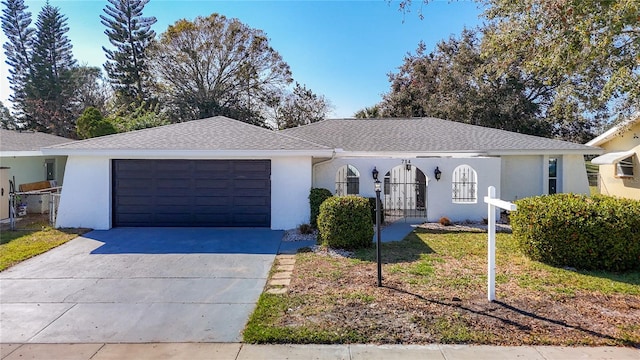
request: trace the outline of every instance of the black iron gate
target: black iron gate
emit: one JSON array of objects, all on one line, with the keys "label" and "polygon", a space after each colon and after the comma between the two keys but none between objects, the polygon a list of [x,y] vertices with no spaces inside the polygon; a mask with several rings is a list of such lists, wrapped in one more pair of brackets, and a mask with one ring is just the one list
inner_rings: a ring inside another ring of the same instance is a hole
[{"label": "black iron gate", "polygon": [[427,217],[427,188],[426,177],[420,169],[408,163],[396,167],[385,174],[384,181],[384,204],[385,220],[392,221],[402,218],[413,217]]}]

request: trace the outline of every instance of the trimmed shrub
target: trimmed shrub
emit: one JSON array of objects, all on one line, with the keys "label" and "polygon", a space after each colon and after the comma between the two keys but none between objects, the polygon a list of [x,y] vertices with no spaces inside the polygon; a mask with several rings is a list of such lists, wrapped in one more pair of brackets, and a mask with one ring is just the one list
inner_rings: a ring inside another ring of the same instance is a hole
[{"label": "trimmed shrub", "polygon": [[320,210],[320,205],[328,198],[333,197],[332,193],[328,189],[322,188],[312,188],[309,195],[310,211],[310,225],[315,228],[319,227],[317,224],[317,220]]},{"label": "trimmed shrub", "polygon": [[[370,209],[371,207],[371,218],[374,225],[376,224],[376,198],[374,197],[370,197],[368,198]],[[382,202],[382,198],[380,204],[380,212],[381,224],[385,223],[384,222],[384,210]]]},{"label": "trimmed shrub", "polygon": [[514,235],[522,252],[529,258],[555,266],[567,266],[587,270],[623,271],[635,269],[640,269],[640,208],[640,201],[597,195],[590,198],[584,195],[566,194],[558,194],[520,199],[516,202],[518,210],[509,214]]},{"label": "trimmed shrub", "polygon": [[319,240],[320,244],[334,248],[338,248],[350,250],[372,246],[374,233],[373,226],[371,219],[369,203],[367,199],[362,197],[352,195],[332,197],[324,201],[320,207],[320,213],[318,217]]},{"label": "trimmed shrub", "polygon": [[439,220],[439,223],[443,226],[451,226],[453,225],[449,218],[445,217],[441,217]]}]

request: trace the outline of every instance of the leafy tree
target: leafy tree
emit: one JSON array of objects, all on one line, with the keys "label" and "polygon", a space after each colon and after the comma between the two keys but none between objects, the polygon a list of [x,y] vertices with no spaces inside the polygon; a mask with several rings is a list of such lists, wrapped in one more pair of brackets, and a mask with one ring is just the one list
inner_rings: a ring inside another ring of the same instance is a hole
[{"label": "leafy tree", "polygon": [[72,79],[74,83],[75,89],[74,101],[79,109],[85,109],[88,107],[93,107],[97,109],[102,113],[107,113],[109,105],[109,100],[112,94],[100,68],[87,66],[79,66],[72,69]]},{"label": "leafy tree", "polygon": [[540,121],[538,117],[540,112],[539,101],[546,101],[545,92],[528,86],[525,79],[516,74],[502,75],[495,74],[486,68],[486,60],[481,56],[478,37],[475,31],[464,30],[459,40],[453,37],[438,44],[433,52],[427,54],[425,45],[420,43],[415,54],[408,54],[398,73],[390,74],[391,90],[379,105],[380,110],[374,108],[372,111],[380,111],[383,117],[412,117],[433,116],[483,126],[544,136],[551,136],[551,126]]},{"label": "leafy tree", "polygon": [[73,137],[75,133],[75,120],[77,116],[77,109],[73,108],[73,99],[75,88],[72,76],[72,71],[76,64],[72,54],[72,46],[66,34],[69,30],[66,17],[61,14],[58,8],[46,3],[39,14],[36,24],[36,33],[33,52],[32,63],[33,70],[25,89],[27,110],[27,120],[29,127],[67,137]]},{"label": "leafy tree", "polygon": [[124,111],[118,111],[117,113],[121,114],[114,117],[111,121],[119,132],[124,132],[166,125],[170,123],[167,117],[159,111],[159,105],[151,106],[145,103],[143,103],[131,111],[126,112]]},{"label": "leafy tree", "polygon": [[303,85],[296,83],[293,92],[284,96],[276,107],[276,122],[279,129],[283,129],[300,126],[323,120],[330,110],[330,106],[329,102],[325,97],[314,93]]},{"label": "leafy tree", "polygon": [[31,53],[33,45],[35,28],[30,27],[31,21],[31,13],[26,11],[27,7],[22,0],[7,0],[2,2],[3,7],[1,19],[1,27],[8,41],[3,44],[3,47],[6,58],[5,62],[9,65],[9,79],[10,87],[13,92],[10,99],[19,112],[23,111],[25,98],[25,94],[24,90],[31,72]]},{"label": "leafy tree", "polygon": [[79,138],[84,139],[117,133],[117,131],[113,125],[107,120],[105,120],[99,110],[93,107],[87,107],[77,121],[77,134]]},{"label": "leafy tree", "polygon": [[275,103],[284,86],[292,81],[289,67],[269,44],[268,37],[260,30],[251,28],[236,19],[229,19],[221,15],[213,14],[207,17],[197,17],[193,21],[181,20],[170,26],[150,49],[150,58],[153,70],[158,77],[158,95],[177,121],[185,121],[219,115],[224,115],[259,125],[264,125],[267,109]]},{"label": "leafy tree", "polygon": [[1,102],[0,103],[0,128],[3,129],[7,129],[14,130],[18,128],[15,118],[12,116],[8,108]]},{"label": "leafy tree", "polygon": [[354,115],[354,117],[359,119],[376,118],[381,118],[382,114],[381,109],[379,105],[373,105],[375,106],[366,107],[362,109],[357,111]]},{"label": "leafy tree", "polygon": [[104,65],[105,69],[117,96],[119,104],[129,105],[133,103],[135,108],[149,99],[149,88],[148,84],[150,75],[147,62],[146,49],[154,38],[156,33],[150,27],[157,22],[156,17],[143,17],[143,8],[150,0],[108,0],[109,4],[103,9],[106,15],[100,15],[101,22],[106,28],[105,33],[116,50],[112,50],[102,47],[108,60]]},{"label": "leafy tree", "polygon": [[484,0],[487,6],[485,17],[490,21],[483,52],[496,55],[495,68],[504,71],[517,67],[548,82],[556,84],[556,93],[565,101],[558,113],[569,107],[577,107],[579,111],[589,112],[606,117],[611,109],[623,109],[628,114],[640,109],[640,18],[640,2],[624,0],[601,1],[597,0],[517,0]]}]

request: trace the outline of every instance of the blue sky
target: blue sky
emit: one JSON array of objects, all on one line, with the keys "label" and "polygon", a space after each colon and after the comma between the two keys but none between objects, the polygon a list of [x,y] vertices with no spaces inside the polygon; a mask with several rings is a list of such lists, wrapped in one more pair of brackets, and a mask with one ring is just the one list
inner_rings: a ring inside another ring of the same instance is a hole
[{"label": "blue sky", "polygon": [[[413,52],[422,39],[430,50],[439,41],[460,33],[465,26],[470,28],[481,24],[479,5],[471,1],[435,1],[423,6],[416,0],[411,13],[404,14],[399,11],[397,1],[389,2],[385,0],[355,1],[225,1],[197,0],[193,1],[151,0],[145,8],[145,15],[158,18],[153,30],[159,34],[180,18],[191,19],[216,12],[239,20],[251,27],[263,30],[270,39],[271,45],[291,67],[294,80],[329,99],[335,108],[330,117],[351,117],[357,110],[379,103],[382,94],[389,90],[388,73],[395,72],[408,52]],[[99,19],[107,0],[50,0],[51,5],[59,7],[68,18],[69,32],[75,58],[82,64],[101,67],[105,60],[101,46],[109,44]],[[9,93],[7,77],[8,69],[2,52],[1,82],[1,101],[6,104]],[[34,22],[45,1],[27,1]],[[417,12],[422,7],[423,20],[419,19]],[[0,39],[3,43],[7,40],[2,33]]]}]

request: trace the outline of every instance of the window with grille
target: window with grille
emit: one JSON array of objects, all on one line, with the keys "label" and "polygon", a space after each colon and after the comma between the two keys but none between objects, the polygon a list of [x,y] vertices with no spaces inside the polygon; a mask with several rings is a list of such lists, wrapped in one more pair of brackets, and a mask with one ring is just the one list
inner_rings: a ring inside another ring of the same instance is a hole
[{"label": "window with grille", "polygon": [[634,165],[633,156],[631,156],[626,158],[619,161],[616,165],[616,176],[621,177],[633,177],[634,175]]},{"label": "window with grille", "polygon": [[355,195],[359,194],[359,172],[354,166],[350,165],[344,165],[338,169],[336,176],[336,189],[335,193],[339,196],[346,195]]},{"label": "window with grille", "polygon": [[452,197],[453,203],[477,203],[477,175],[474,169],[467,165],[460,165],[454,169],[452,179]]}]

